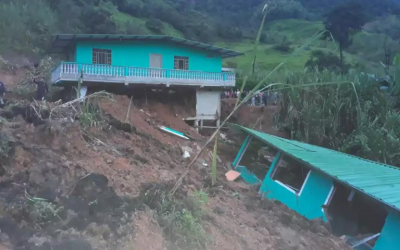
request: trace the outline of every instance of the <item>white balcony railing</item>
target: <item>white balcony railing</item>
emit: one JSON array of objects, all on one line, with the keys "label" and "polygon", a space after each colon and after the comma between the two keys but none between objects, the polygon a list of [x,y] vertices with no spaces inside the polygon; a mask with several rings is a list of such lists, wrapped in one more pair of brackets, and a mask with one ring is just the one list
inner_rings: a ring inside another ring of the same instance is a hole
[{"label": "white balcony railing", "polygon": [[154,83],[199,85],[210,86],[235,86],[235,74],[231,72],[208,72],[152,68],[126,67],[106,65],[86,64],[82,64],[66,62],[62,62],[52,70],[52,82],[56,84],[61,81],[73,81],[78,79],[83,72],[83,81],[110,82],[139,83]]}]

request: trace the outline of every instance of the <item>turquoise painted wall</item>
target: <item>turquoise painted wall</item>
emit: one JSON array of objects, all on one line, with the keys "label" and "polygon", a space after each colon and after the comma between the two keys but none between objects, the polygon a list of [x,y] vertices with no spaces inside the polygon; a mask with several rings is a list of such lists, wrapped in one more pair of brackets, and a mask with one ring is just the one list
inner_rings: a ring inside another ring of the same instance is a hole
[{"label": "turquoise painted wall", "polygon": [[189,70],[197,71],[216,72],[221,72],[222,64],[222,59],[220,55],[211,54],[204,51],[184,46],[180,46],[169,42],[162,42],[152,41],[148,42],[138,41],[124,41],[120,42],[116,41],[107,42],[95,41],[82,41],[76,43],[76,62],[84,64],[92,64],[92,48],[104,49],[108,49],[112,50],[112,65],[119,66],[146,67],[146,68],[150,66],[150,54],[161,54],[163,58],[163,69],[174,69],[174,56],[182,56],[189,57]]},{"label": "turquoise painted wall", "polygon": [[271,175],[278,164],[277,164],[280,154],[278,154],[270,168],[261,186],[260,191],[266,198],[271,199],[278,200],[305,217],[310,220],[320,218],[327,222],[325,214],[322,209],[322,207],[325,203],[333,187],[333,181],[312,170],[299,197],[293,190],[293,192],[271,179]]},{"label": "turquoise painted wall", "polygon": [[374,248],[374,250],[399,250],[400,248],[400,213],[396,213],[392,212],[394,213],[390,213],[386,219],[386,221],[380,236]]}]

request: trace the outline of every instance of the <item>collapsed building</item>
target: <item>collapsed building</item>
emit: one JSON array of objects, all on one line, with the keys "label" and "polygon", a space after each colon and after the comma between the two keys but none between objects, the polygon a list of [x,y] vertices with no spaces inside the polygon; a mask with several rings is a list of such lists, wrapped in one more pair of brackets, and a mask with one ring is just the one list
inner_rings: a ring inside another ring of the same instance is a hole
[{"label": "collapsed building", "polygon": [[[308,219],[321,219],[329,224],[335,236],[343,236],[351,246],[357,249],[392,250],[400,249],[400,240],[398,233],[400,226],[400,170],[396,167],[367,160],[332,150],[296,141],[285,139],[236,125],[230,124],[230,128],[246,135],[243,143],[232,165],[235,170],[240,173],[245,182],[251,185],[259,185],[259,192],[263,198],[277,200],[281,202]],[[252,169],[251,164],[255,157],[251,157],[247,162],[243,161],[245,154],[251,146],[257,150],[263,150],[261,154],[266,161],[257,169]]]},{"label": "collapsed building", "polygon": [[89,88],[107,88],[120,89],[124,92],[134,92],[140,89],[178,91],[184,90],[185,95],[194,100],[193,104],[195,112],[192,116],[183,118],[197,126],[202,126],[204,121],[212,121],[219,125],[221,109],[221,91],[225,88],[231,88],[235,86],[235,73],[222,70],[222,59],[241,55],[242,53],[194,41],[162,35],[125,35],[61,34],[55,36],[49,52],[60,54],[67,60],[60,63],[52,70],[51,81],[53,85],[68,88],[77,87],[78,81],[82,81],[80,88],[81,96],[86,94]]}]

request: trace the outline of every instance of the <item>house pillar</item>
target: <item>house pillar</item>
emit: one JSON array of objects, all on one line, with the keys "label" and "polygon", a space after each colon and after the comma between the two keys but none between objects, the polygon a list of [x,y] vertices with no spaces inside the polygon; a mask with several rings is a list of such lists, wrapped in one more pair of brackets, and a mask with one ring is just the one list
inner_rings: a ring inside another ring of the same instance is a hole
[{"label": "house pillar", "polygon": [[392,212],[387,216],[386,221],[379,238],[374,248],[372,249],[377,250],[396,250],[400,249],[400,239],[399,235],[400,223],[400,213],[396,212]]}]

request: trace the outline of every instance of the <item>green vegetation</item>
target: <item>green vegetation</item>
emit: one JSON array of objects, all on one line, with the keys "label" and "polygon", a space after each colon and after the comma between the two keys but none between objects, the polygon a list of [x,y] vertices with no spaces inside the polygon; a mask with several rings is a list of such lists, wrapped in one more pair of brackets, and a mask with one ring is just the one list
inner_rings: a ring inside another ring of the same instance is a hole
[{"label": "green vegetation", "polygon": [[334,39],[338,43],[339,47],[340,60],[343,68],[344,66],[344,62],[343,53],[344,49],[348,48],[352,43],[352,36],[360,32],[363,26],[367,20],[361,3],[350,2],[350,3],[338,7],[331,11],[327,16],[325,23],[325,29],[330,33],[326,32],[324,35],[324,39]]},{"label": "green vegetation", "polygon": [[26,211],[29,215],[30,219],[34,222],[40,225],[43,224],[50,222],[52,219],[57,218],[61,221],[63,221],[59,215],[64,209],[64,207],[60,206],[59,206],[44,199],[34,197],[30,197],[27,193],[26,196],[27,201],[26,206]]},{"label": "green vegetation", "polygon": [[[35,1],[24,0],[4,0],[0,8],[0,53],[8,53],[12,51],[30,55],[45,54],[48,48],[53,33],[97,33],[148,34],[163,34],[212,43],[242,52],[252,51],[254,45],[252,41],[256,34],[257,27],[262,18],[262,10],[266,1],[260,0],[235,0],[234,2],[226,0],[200,1],[174,0],[42,0]],[[260,38],[261,43],[258,48],[256,70],[270,70],[287,58],[289,54],[318,32],[324,30],[325,15],[335,7],[345,2],[345,0],[324,1],[304,0],[269,0],[265,29]],[[366,72],[377,68],[379,61],[390,61],[400,48],[397,29],[398,6],[388,0],[371,0],[363,3],[367,23],[364,27],[365,31],[354,36],[352,45],[347,46],[343,54],[348,65],[353,68],[366,68]],[[336,47],[332,41],[318,40],[288,61],[284,67],[296,71],[302,71],[306,63],[316,50],[337,55],[340,41]],[[248,52],[245,56],[225,60],[224,65],[228,67],[243,67],[251,65],[254,59]],[[389,50],[384,50],[384,43]],[[394,52],[388,56],[387,51]]]},{"label": "green vegetation", "polygon": [[173,242],[184,249],[207,249],[207,245],[211,239],[209,235],[205,232],[201,223],[201,219],[203,215],[202,207],[208,200],[208,195],[202,191],[197,191],[192,195],[187,197],[179,196],[180,198],[169,196],[166,186],[158,185],[154,185],[145,190],[142,194],[143,202],[156,212],[156,218],[163,230],[165,235]]},{"label": "green vegetation", "polygon": [[334,72],[340,73],[343,72],[347,72],[349,67],[347,64],[343,64],[338,56],[332,53],[325,53],[322,51],[317,50],[312,52],[311,57],[307,62],[306,61],[305,67],[311,69],[328,70]]},{"label": "green vegetation", "polygon": [[[8,158],[9,154],[12,149],[12,146],[10,138],[1,132],[0,133],[0,160]],[[2,124],[4,121],[2,117],[0,117],[0,129],[2,126]]]},{"label": "green vegetation", "polygon": [[91,98],[96,100],[85,100],[85,101],[83,105],[82,113],[80,113],[79,118],[80,123],[84,128],[93,127],[100,127],[104,124],[105,120],[104,115],[98,104],[98,100],[95,98]]},{"label": "green vegetation", "polygon": [[[278,124],[284,129],[290,132],[292,138],[301,141],[330,148],[372,160],[400,166],[400,155],[398,151],[400,144],[400,114],[398,110],[400,103],[398,97],[400,93],[400,69],[398,68],[393,74],[390,81],[378,80],[365,74],[355,74],[341,75],[327,71],[318,71],[314,70],[297,73],[287,72],[282,81],[293,87],[282,90],[281,111],[277,118]],[[388,86],[388,91],[381,90],[380,86]],[[327,85],[325,83],[336,83]]]}]

